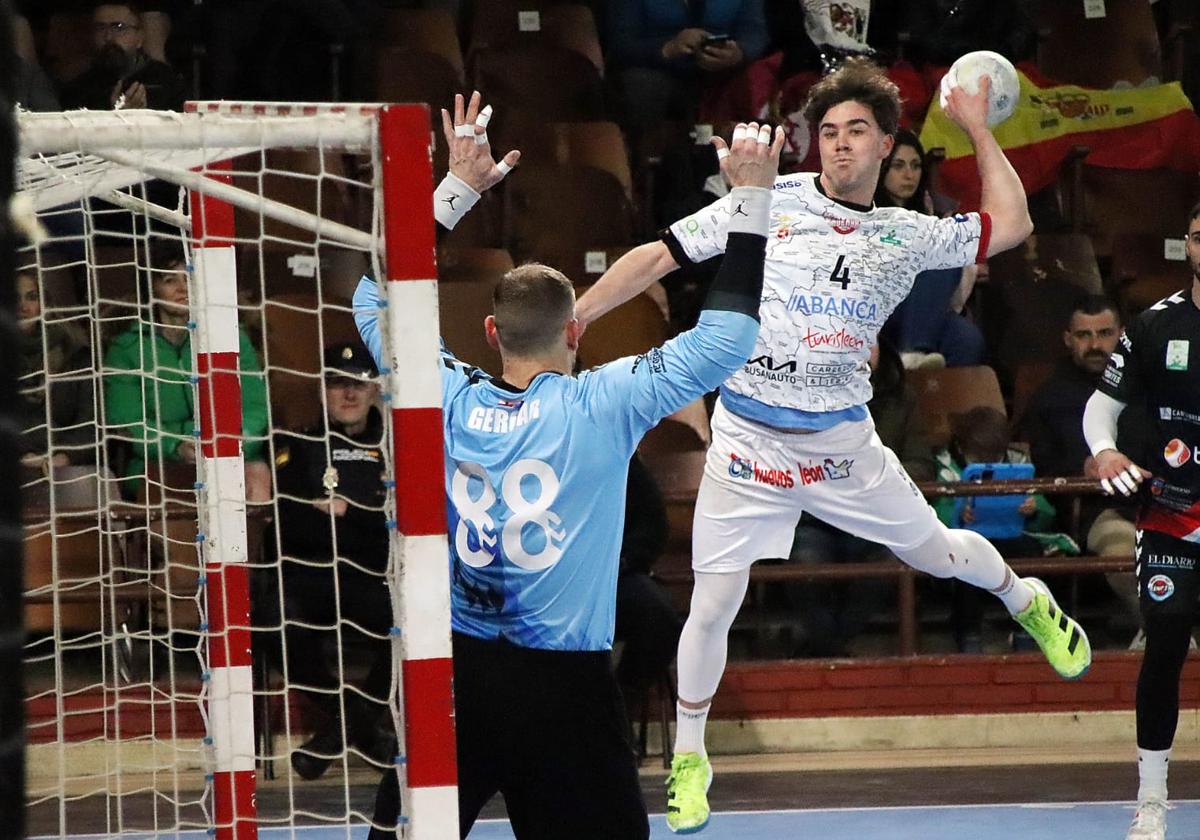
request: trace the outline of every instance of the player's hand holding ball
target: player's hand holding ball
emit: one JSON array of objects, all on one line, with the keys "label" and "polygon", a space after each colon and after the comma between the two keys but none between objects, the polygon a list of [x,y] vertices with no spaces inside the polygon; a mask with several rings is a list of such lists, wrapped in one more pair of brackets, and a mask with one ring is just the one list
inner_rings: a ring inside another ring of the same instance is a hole
[{"label": "player's hand holding ball", "polygon": [[714,136],[711,141],[716,148],[722,174],[731,187],[754,187],[771,189],[778,174],[780,156],[785,140],[783,127],[775,127],[773,141],[771,127],[752,122],[738,124],[735,128],[728,146],[722,138]]},{"label": "player's hand holding ball", "polygon": [[947,116],[969,134],[974,130],[994,127],[1010,117],[1015,111],[1020,95],[1019,77],[1011,62],[998,53],[987,51],[975,51],[964,55],[955,61],[941,82],[940,103]]}]

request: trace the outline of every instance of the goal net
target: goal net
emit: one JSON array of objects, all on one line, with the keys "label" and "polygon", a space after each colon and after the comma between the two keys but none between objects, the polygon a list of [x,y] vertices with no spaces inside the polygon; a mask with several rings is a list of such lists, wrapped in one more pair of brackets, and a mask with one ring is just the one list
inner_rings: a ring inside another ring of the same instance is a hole
[{"label": "goal net", "polygon": [[[429,120],[424,106],[192,103],[185,113],[128,111],[19,114],[18,206],[29,240],[17,255],[18,312],[23,342],[19,379],[24,513],[28,831],[38,836],[363,837],[382,773],[398,774],[403,806],[399,824],[379,827],[410,838],[458,838],[456,805]],[[363,276],[382,286],[386,364],[375,372],[357,334],[350,299]]]}]

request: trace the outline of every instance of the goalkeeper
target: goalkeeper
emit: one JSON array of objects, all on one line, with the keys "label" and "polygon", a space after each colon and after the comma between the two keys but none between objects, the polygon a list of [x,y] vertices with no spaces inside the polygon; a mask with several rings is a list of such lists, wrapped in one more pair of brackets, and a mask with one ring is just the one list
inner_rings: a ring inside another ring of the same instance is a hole
[{"label": "goalkeeper", "polygon": [[[494,313],[483,324],[488,340],[501,354],[503,369],[495,378],[445,353],[442,373],[446,492],[448,496],[460,832],[465,837],[486,801],[502,792],[517,838],[561,837],[630,840],[650,836],[622,702],[609,662],[614,629],[615,593],[629,459],[646,431],[674,411],[717,386],[746,360],[757,336],[768,205],[784,135],[753,123],[742,128],[721,164],[741,213],[730,222],[726,254],[696,328],[637,358],[626,358],[572,377],[580,333],[570,281],[551,267],[530,263],[506,273],[493,292]],[[451,146],[451,184],[471,184],[475,196],[503,177],[486,147],[455,128],[474,122],[478,101],[473,97],[470,111],[444,123]],[[359,330],[379,365],[385,366],[378,324],[378,284],[364,277],[353,301]],[[387,773],[377,800],[373,838],[392,836],[399,806],[397,777]]]}]

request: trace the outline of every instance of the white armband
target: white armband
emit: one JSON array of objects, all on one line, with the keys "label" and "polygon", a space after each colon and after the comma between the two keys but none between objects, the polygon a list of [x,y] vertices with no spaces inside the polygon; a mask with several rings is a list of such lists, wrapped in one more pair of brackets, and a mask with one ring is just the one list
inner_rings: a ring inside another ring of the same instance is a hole
[{"label": "white armband", "polygon": [[452,173],[448,173],[438,186],[434,194],[434,212],[436,221],[448,230],[452,229],[480,198],[480,194]]},{"label": "white armband", "polygon": [[771,189],[741,186],[733,188],[728,197],[730,217],[727,229],[729,233],[748,233],[763,236],[767,234],[768,230]]},{"label": "white armband", "polygon": [[1096,390],[1086,404],[1082,421],[1084,437],[1093,456],[1107,449],[1117,450],[1116,440],[1119,417],[1126,404]]}]

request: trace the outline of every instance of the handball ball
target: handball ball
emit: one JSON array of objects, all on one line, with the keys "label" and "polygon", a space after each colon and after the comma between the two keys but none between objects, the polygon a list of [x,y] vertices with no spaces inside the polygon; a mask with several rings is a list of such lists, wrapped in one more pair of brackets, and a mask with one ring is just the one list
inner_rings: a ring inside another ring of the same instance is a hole
[{"label": "handball ball", "polygon": [[978,93],[980,77],[987,75],[990,79],[989,106],[987,120],[988,127],[996,126],[1012,115],[1018,103],[1020,92],[1019,77],[1013,65],[1003,56],[993,51],[975,51],[966,54],[957,59],[943,78],[941,84],[940,104],[944,109],[951,86],[958,86],[971,95]]}]

